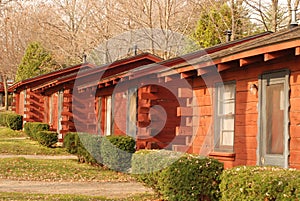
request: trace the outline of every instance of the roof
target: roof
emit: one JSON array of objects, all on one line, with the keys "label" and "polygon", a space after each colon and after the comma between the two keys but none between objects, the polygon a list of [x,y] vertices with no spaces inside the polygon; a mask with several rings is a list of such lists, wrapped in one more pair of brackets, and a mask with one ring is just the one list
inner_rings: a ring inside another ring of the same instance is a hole
[{"label": "roof", "polygon": [[[0,93],[4,93],[4,86],[3,82],[0,82]],[[8,87],[12,85],[12,81],[7,81],[7,83]],[[12,90],[10,89],[8,89],[8,92],[12,92]]]},{"label": "roof", "polygon": [[[243,67],[258,62],[268,61],[280,57],[291,54],[300,55],[300,27],[294,28],[273,33],[271,32],[267,32],[242,39],[204,49],[204,50],[181,56],[182,59],[176,58],[171,60],[167,60],[159,63],[139,68],[129,75],[129,79],[134,79],[140,77],[149,75],[149,73],[157,74],[158,77],[165,77],[176,75],[180,75],[181,78],[185,78],[197,75],[197,76],[209,73],[212,67],[217,69],[218,72],[230,69],[236,67]],[[178,62],[174,62],[174,60],[178,60]]]},{"label": "roof", "polygon": [[[297,28],[289,29],[273,33],[266,36],[249,41],[239,45],[235,46],[210,54],[210,58],[199,57],[189,62],[193,65],[197,66],[197,68],[207,67],[210,65],[214,64],[214,65],[228,62],[236,60],[241,59],[249,58],[268,53],[269,54],[274,53],[280,51],[286,52],[287,49],[296,48],[300,47],[300,27],[295,27]],[[240,61],[240,65],[243,66],[243,61]],[[269,60],[266,58],[262,58],[262,60]]]},{"label": "roof", "polygon": [[[132,79],[136,79],[144,76],[148,76],[152,74],[162,73],[170,71],[174,73],[172,70],[182,66],[190,66],[189,62],[195,59],[197,59],[209,54],[210,54],[236,46],[258,38],[265,37],[273,32],[266,32],[252,36],[246,37],[245,38],[221,44],[205,49],[197,51],[181,56],[159,62],[141,66],[127,71],[123,71],[122,73],[116,74],[109,76],[109,79],[103,79],[96,82],[101,89],[103,83],[108,81],[116,83],[121,80]],[[95,86],[95,83],[85,84],[79,87],[80,89],[87,88]],[[195,69],[192,67],[193,71]]]},{"label": "roof", "polygon": [[[113,77],[114,75],[118,75],[125,71],[129,70],[129,66],[131,68],[139,67],[141,65],[163,61],[162,60],[161,58],[149,53],[143,53],[137,55],[125,58],[111,63],[96,67],[92,69],[84,69],[65,76],[62,76],[55,79],[53,79],[40,85],[35,87],[33,90],[37,90],[42,91],[51,87],[70,82],[74,82],[77,79],[89,79],[89,81],[92,81],[91,76],[95,77],[95,79],[99,80],[99,78]],[[93,83],[96,84],[98,83]]]},{"label": "roof", "polygon": [[167,60],[154,64],[137,68],[131,73],[130,78],[132,79],[144,76],[146,76],[152,73],[161,73],[165,72],[172,71],[181,67],[188,67],[189,70],[193,70],[195,68],[191,66],[191,62],[200,58],[209,56],[215,53],[217,53],[223,50],[227,50],[234,47],[239,45],[243,46],[245,43],[250,42],[254,40],[262,38],[262,39],[271,34],[273,32],[264,32],[262,33],[240,39],[221,44],[216,45],[208,48],[197,51],[184,55]]},{"label": "roof", "polygon": [[18,82],[12,85],[9,89],[10,90],[21,90],[27,87],[37,86],[38,85],[61,76],[64,75],[71,73],[77,72],[79,70],[83,68],[86,69],[94,68],[95,67],[93,64],[87,63],[83,63],[79,64],[62,69],[58,70],[45,74],[41,75],[31,78]]}]

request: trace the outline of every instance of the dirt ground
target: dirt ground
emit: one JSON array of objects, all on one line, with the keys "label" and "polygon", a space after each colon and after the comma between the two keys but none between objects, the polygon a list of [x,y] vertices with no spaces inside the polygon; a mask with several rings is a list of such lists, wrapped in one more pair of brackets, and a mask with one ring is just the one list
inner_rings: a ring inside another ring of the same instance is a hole
[{"label": "dirt ground", "polygon": [[136,182],[51,182],[29,181],[25,181],[3,180],[0,179],[0,192],[17,192],[26,193],[49,194],[76,194],[94,196],[103,196],[109,198],[113,198],[130,196],[135,194],[148,192],[149,193],[154,192],[150,189],[146,188],[141,184]]}]

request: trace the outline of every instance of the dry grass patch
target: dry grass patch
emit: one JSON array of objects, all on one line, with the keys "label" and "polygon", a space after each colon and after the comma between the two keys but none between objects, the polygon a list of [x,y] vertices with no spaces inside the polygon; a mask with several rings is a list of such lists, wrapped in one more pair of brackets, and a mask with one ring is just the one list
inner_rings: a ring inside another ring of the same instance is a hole
[{"label": "dry grass patch", "polygon": [[113,171],[105,169],[99,166],[93,166],[86,164],[79,163],[75,160],[39,160],[35,159],[15,158],[7,158],[3,159],[0,159],[0,178],[5,179],[17,180],[40,181],[129,181],[134,179],[129,175],[121,173],[117,173]]}]

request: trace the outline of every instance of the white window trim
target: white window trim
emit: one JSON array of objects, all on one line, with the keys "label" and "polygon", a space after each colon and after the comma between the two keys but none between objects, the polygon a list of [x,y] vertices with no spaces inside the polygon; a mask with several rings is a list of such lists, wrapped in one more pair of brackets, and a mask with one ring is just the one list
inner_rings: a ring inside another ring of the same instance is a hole
[{"label": "white window trim", "polygon": [[[236,93],[236,82],[234,81],[229,81],[231,82],[220,83],[216,83],[215,86],[215,102],[214,109],[215,107],[214,126],[214,149],[215,151],[226,152],[233,152],[234,150],[234,145],[235,125],[235,121]],[[221,111],[220,106],[221,108],[220,102],[221,102],[219,98],[221,95],[220,89],[227,85],[232,85],[234,92],[234,96],[232,99],[226,100],[233,104],[233,113],[225,114],[220,114]],[[232,145],[223,145],[221,144],[223,135],[221,133],[223,132],[233,132],[232,141]],[[221,121],[226,118],[232,118],[233,120],[233,129],[227,130],[222,129],[222,123]]]}]

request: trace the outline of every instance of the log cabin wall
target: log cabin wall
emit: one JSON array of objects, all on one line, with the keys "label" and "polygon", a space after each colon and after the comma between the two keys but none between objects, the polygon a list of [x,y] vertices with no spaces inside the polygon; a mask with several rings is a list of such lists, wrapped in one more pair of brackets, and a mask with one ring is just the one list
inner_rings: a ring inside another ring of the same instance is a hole
[{"label": "log cabin wall", "polygon": [[257,87],[260,84],[258,79],[264,72],[275,72],[282,69],[287,69],[290,71],[289,84],[290,90],[289,101],[290,105],[289,112],[289,134],[290,138],[289,143],[289,167],[300,169],[300,150],[299,146],[300,140],[300,114],[299,116],[300,106],[299,102],[300,98],[300,82],[298,78],[300,71],[299,65],[300,61],[300,56],[290,55],[273,59],[266,62],[257,62],[246,67],[234,67],[220,73],[224,83],[230,81],[234,81],[236,85],[235,108],[234,141],[234,151],[229,153],[216,151],[214,149],[214,119],[215,89],[211,85],[208,88],[201,77],[193,78],[193,90],[196,95],[198,101],[196,105],[199,118],[194,119],[194,127],[197,127],[196,135],[192,143],[192,153],[199,154],[207,153],[210,156],[218,159],[224,163],[226,168],[242,165],[257,165],[258,158],[257,157],[259,126],[259,113],[258,109],[259,100],[258,91],[254,94],[249,90],[254,83]]},{"label": "log cabin wall", "polygon": [[44,100],[43,96],[39,93],[32,92],[31,89],[26,89],[26,92],[24,96],[25,103],[24,106],[24,114],[26,115],[24,119],[24,121],[29,122],[42,122],[44,118],[43,111],[44,113]]}]

